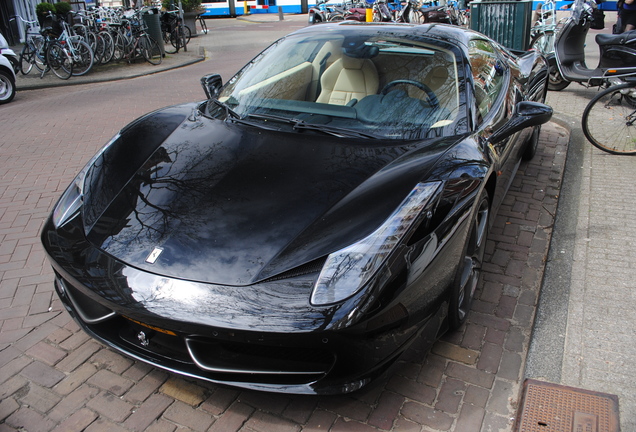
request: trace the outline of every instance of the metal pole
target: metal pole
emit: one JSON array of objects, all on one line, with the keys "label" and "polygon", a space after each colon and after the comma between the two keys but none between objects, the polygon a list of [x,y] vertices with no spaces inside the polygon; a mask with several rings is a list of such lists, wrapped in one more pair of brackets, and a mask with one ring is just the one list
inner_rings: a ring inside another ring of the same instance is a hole
[{"label": "metal pole", "polygon": [[[180,24],[180,37],[185,34],[184,27],[184,18],[182,5],[182,1],[178,0],[179,12]],[[184,52],[187,52],[187,45],[185,42],[185,38],[180,42],[183,42],[183,48]]]}]

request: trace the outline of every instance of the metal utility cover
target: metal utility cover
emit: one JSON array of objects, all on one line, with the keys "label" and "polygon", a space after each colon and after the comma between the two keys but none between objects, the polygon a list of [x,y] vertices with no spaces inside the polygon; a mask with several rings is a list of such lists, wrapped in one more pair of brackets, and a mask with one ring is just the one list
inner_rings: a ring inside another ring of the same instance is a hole
[{"label": "metal utility cover", "polygon": [[523,395],[516,422],[515,432],[620,432],[618,396],[534,380],[526,380],[524,384]]}]

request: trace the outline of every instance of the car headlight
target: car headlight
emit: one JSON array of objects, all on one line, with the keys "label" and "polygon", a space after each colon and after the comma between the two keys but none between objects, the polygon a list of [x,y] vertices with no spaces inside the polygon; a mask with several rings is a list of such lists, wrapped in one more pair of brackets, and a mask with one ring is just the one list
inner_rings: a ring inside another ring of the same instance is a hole
[{"label": "car headlight", "polygon": [[56,229],[62,226],[67,222],[74,217],[76,213],[80,210],[82,204],[85,179],[89,169],[108,147],[116,141],[121,135],[117,134],[95,154],[74,179],[58,201],[53,211],[52,218],[53,223]]},{"label": "car headlight", "polygon": [[326,305],[341,301],[357,293],[373,276],[385,261],[390,253],[403,238],[417,217],[432,199],[440,188],[441,182],[419,183],[390,217],[375,231],[365,238],[352,245],[342,249],[329,255],[324,265],[312,292],[311,301],[312,305]]}]

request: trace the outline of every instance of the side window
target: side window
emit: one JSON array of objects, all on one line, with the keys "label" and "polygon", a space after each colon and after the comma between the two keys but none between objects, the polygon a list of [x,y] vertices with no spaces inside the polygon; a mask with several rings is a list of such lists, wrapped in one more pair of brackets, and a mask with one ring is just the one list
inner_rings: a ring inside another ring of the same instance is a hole
[{"label": "side window", "polygon": [[503,87],[504,78],[498,57],[494,48],[488,41],[476,39],[469,42],[469,54],[472,73],[474,81],[476,102],[481,118],[485,117],[494,103]]}]

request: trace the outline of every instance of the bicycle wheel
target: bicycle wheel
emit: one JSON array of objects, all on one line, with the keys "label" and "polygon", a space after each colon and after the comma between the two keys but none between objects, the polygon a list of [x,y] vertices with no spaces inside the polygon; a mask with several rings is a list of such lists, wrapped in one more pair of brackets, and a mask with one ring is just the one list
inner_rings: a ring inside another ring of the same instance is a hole
[{"label": "bicycle wheel", "polygon": [[106,64],[113,60],[114,55],[115,45],[114,40],[112,36],[109,32],[105,31],[101,31],[99,34],[102,38],[104,42],[104,51],[101,60],[101,64]]},{"label": "bicycle wheel", "polygon": [[140,36],[139,44],[142,54],[146,60],[150,63],[154,65],[159,65],[162,61],[162,55],[161,50],[158,43],[153,39],[146,35]]},{"label": "bicycle wheel", "polygon": [[608,88],[594,97],[585,108],[582,118],[582,126],[585,136],[595,147],[608,153],[620,155],[636,155],[636,98],[636,87],[630,83],[626,83]]},{"label": "bicycle wheel", "polygon": [[185,44],[184,46],[188,46],[186,45],[189,44],[191,37],[191,30],[188,26],[184,25],[183,27]]},{"label": "bicycle wheel", "polygon": [[94,41],[94,43],[89,43],[89,45],[93,51],[94,59],[94,64],[101,64],[103,60],[102,60],[104,56],[106,47],[104,39],[100,34],[90,33],[91,37]]},{"label": "bicycle wheel", "polygon": [[33,65],[34,64],[36,68],[39,72],[43,72],[47,69],[46,58],[47,47],[49,42],[45,42],[44,40],[40,40],[35,43],[34,47],[35,51],[33,61],[34,59]]},{"label": "bicycle wheel", "polygon": [[164,44],[164,51],[168,54],[173,54],[177,52],[176,46],[173,43],[173,33],[169,31],[164,31],[162,33]]},{"label": "bicycle wheel", "polygon": [[461,10],[459,13],[458,17],[459,21],[459,26],[464,27],[468,26],[469,22],[469,18],[466,12],[467,11]]},{"label": "bicycle wheel", "polygon": [[409,14],[409,22],[415,24],[419,24],[424,23],[424,17],[422,12],[418,10],[413,10],[412,8]]},{"label": "bicycle wheel", "polygon": [[23,47],[23,48],[20,54],[20,70],[23,75],[28,75],[32,69],[34,64],[35,51],[32,46],[27,42]]},{"label": "bicycle wheel", "polygon": [[381,22],[382,20],[382,16],[379,10],[378,9],[374,7],[372,13],[372,22]]},{"label": "bicycle wheel", "polygon": [[124,37],[118,32],[113,34],[114,42],[114,47],[113,56],[112,60],[116,62],[122,60],[126,52],[126,43]]},{"label": "bicycle wheel", "polygon": [[542,54],[545,55],[552,53],[554,50],[554,32],[550,30],[538,32],[531,40],[530,45],[530,49],[535,49]]},{"label": "bicycle wheel", "polygon": [[69,50],[58,42],[54,42],[49,47],[46,53],[46,57],[47,65],[54,73],[57,76],[61,79],[65,80],[70,78],[73,72],[73,60]]},{"label": "bicycle wheel", "polygon": [[200,16],[199,15],[198,20],[199,24],[203,33],[207,35],[208,31],[207,25],[204,18]]},{"label": "bicycle wheel", "polygon": [[90,46],[85,42],[81,40],[71,41],[73,50],[71,50],[73,61],[73,76],[81,76],[86,74],[92,69],[94,62],[94,54]]}]

